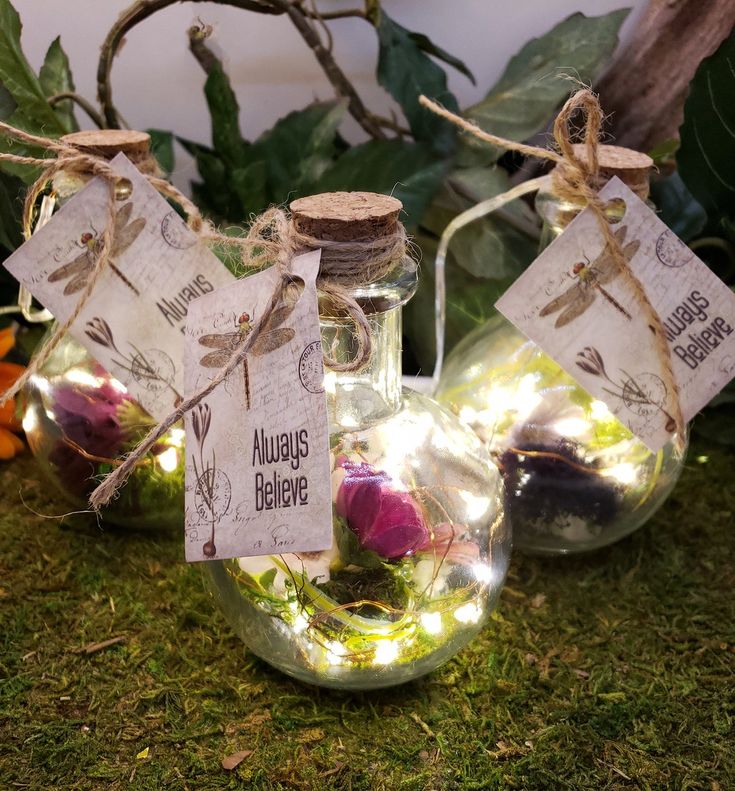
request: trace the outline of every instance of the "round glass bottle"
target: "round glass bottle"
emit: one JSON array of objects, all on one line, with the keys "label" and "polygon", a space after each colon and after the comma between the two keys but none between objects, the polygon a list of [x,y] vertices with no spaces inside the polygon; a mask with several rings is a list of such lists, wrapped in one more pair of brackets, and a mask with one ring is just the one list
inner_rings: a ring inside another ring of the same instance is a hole
[{"label": "round glass bottle", "polygon": [[[597,549],[619,540],[644,524],[668,497],[681,471],[685,454],[671,442],[655,454],[648,450],[608,409],[604,402],[590,396],[576,381],[499,313],[462,340],[449,355],[435,396],[475,430],[502,468],[508,489],[508,504],[515,546],[524,551],[540,554],[565,554]],[[645,155],[611,146],[600,146],[600,178],[603,183],[615,174],[643,199],[648,195],[648,174],[652,161]],[[551,242],[585,206],[560,200],[552,191],[538,194],[535,207],[544,221],[542,247]],[[612,203],[608,210],[612,220],[620,211],[620,207]]]},{"label": "round glass bottle", "polygon": [[[413,295],[418,280],[414,263],[407,258],[385,276],[349,290],[370,322],[373,350],[369,365],[358,373],[326,372],[325,379],[330,424],[334,541],[329,551],[206,562],[212,590],[233,627],[253,652],[286,673],[313,684],[344,689],[369,689],[395,685],[428,673],[456,653],[480,628],[498,598],[508,567],[510,540],[504,517],[502,480],[478,438],[452,414],[427,397],[401,387],[401,306]],[[328,212],[309,227],[309,235],[332,241],[365,241],[396,232],[400,201],[368,193],[338,193]],[[324,300],[320,304],[322,343],[337,360],[351,360],[355,353],[354,329],[349,319]],[[311,198],[292,203],[293,223],[302,231]],[[371,210],[356,220],[354,208],[367,205]]]},{"label": "round glass bottle", "polygon": [[[87,498],[101,477],[112,470],[119,457],[134,447],[155,421],[129,394],[123,384],[97,363],[83,346],[67,334],[23,391],[23,427],[30,447],[44,476],[54,484],[75,509],[87,508]],[[105,521],[122,526],[164,528],[178,526],[183,523],[184,459],[184,430],[175,426],[140,463],[117,497],[102,511]],[[85,151],[110,159],[121,151],[143,171],[156,166],[149,153],[150,138],[146,133],[114,130],[68,134],[63,140]],[[51,192],[42,198],[36,229],[40,228],[63,204],[83,187],[90,177],[83,174],[62,172],[54,177]],[[32,312],[30,295],[22,290],[19,301],[25,316],[31,321],[54,320],[47,311]],[[91,239],[79,239],[80,255],[95,241],[91,233]],[[42,342],[53,332],[53,325]]]}]

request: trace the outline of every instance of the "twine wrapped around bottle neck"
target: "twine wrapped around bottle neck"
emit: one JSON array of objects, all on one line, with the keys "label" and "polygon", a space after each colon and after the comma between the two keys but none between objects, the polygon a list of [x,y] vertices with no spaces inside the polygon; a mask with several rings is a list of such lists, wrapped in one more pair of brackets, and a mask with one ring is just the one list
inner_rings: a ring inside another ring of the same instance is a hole
[{"label": "twine wrapped around bottle neck", "polygon": [[[680,390],[674,374],[672,361],[661,318],[651,303],[640,280],[631,270],[607,217],[607,204],[597,195],[600,184],[600,133],[604,116],[596,95],[586,87],[574,93],[566,102],[555,119],[553,132],[558,151],[516,142],[486,132],[473,123],[449,111],[423,95],[419,100],[423,106],[475,137],[496,146],[532,157],[553,161],[556,165],[552,178],[553,190],[560,199],[587,206],[595,215],[604,240],[622,277],[642,309],[652,332],[656,351],[660,361],[670,403],[668,412],[670,419],[666,429],[674,434],[674,441],[678,449],[684,448],[685,427],[680,400]],[[581,145],[572,143],[571,121],[578,112],[582,112],[585,118],[584,140]]]}]

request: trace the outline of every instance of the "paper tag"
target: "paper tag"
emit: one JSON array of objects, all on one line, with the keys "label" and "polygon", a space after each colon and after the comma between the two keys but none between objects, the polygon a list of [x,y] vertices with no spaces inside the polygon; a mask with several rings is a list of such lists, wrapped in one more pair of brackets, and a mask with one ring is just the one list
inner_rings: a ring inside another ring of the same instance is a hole
[{"label": "paper tag", "polygon": [[[328,425],[316,285],[320,254],[319,250],[294,258],[291,272],[304,280],[303,290],[290,285],[245,360],[229,377],[186,416],[186,561],[325,550],[332,546],[332,506]],[[280,275],[273,267],[206,296],[191,305],[186,327],[185,384],[189,396],[211,381],[269,303]]]},{"label": "paper tag", "polygon": [[[129,179],[133,187],[129,199],[116,202],[116,218],[111,256],[95,288],[69,331],[103,366],[126,386],[133,398],[159,421],[169,414],[183,391],[183,329],[189,302],[235,279],[123,154],[118,154],[110,163],[117,173]],[[73,313],[93,268],[108,215],[109,189],[105,180],[95,177],[3,264],[62,323]]]},{"label": "paper tag", "polygon": [[[671,438],[671,395],[667,390],[661,361],[646,315],[624,282],[606,248],[594,213],[583,210],[497,302],[497,309],[547,353],[591,394],[605,402],[613,413],[652,450],[658,450]],[[624,217],[613,228],[633,273],[639,278],[651,303],[662,320],[670,351],[684,419],[689,421],[735,374],[735,294],[631,191],[615,176],[599,193],[606,202],[618,197],[626,203]]]}]

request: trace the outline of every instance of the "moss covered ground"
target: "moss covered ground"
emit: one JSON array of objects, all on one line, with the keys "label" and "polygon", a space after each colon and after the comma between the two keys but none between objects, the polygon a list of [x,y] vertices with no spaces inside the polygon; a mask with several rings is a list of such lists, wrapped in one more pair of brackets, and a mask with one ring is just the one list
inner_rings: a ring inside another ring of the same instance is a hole
[{"label": "moss covered ground", "polygon": [[[351,695],[310,688],[288,679],[248,653],[211,606],[198,568],[184,564],[179,538],[102,530],[86,515],[64,524],[32,514],[62,514],[65,505],[37,479],[29,456],[0,468],[2,491],[0,506],[0,789],[376,789],[704,789],[718,791],[735,788],[735,487],[732,455],[695,446],[675,495],[647,527],[610,549],[581,558],[546,560],[516,557],[497,613],[482,635],[439,671],[406,687]],[[245,756],[235,769],[224,769],[221,760],[241,750]]]}]

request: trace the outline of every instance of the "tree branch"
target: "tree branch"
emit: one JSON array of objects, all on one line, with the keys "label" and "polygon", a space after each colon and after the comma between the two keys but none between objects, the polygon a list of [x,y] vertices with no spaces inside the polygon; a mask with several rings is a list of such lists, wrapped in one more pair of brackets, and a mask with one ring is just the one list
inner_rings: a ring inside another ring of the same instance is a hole
[{"label": "tree branch", "polygon": [[69,100],[78,105],[89,117],[98,128],[102,128],[106,125],[103,117],[91,103],[83,97],[73,92],[63,92],[49,97],[46,101],[53,107],[58,103],[65,100]]},{"label": "tree branch", "polygon": [[312,19],[321,19],[326,21],[345,18],[358,18],[367,19],[367,13],[362,9],[348,9],[322,12],[322,11],[315,12],[308,9],[304,8],[301,2],[297,2],[296,4],[304,15]]},{"label": "tree branch", "polygon": [[329,51],[323,46],[317,33],[302,11],[288,0],[267,0],[271,5],[280,12],[287,14],[298,31],[315,56],[338,95],[348,99],[348,110],[360,126],[374,139],[385,139],[385,135],[380,125],[368,110],[352,84],[338,65]]},{"label": "tree branch", "polygon": [[207,25],[196,25],[189,28],[187,32],[189,40],[189,48],[192,53],[202,68],[205,74],[209,75],[216,66],[221,65],[216,57],[206,44],[206,39],[212,34],[212,28]]},{"label": "tree branch", "polygon": [[[125,35],[137,25],[160,10],[180,2],[204,2],[208,0],[137,0],[131,6],[124,10],[107,35],[102,45],[97,74],[98,98],[106,127],[120,128],[119,114],[113,104],[110,77],[113,61]],[[214,0],[218,3],[256,12],[277,15],[285,12],[281,9],[276,8],[266,0]]]},{"label": "tree branch", "polygon": [[612,117],[612,130],[616,144],[646,151],[662,141],[676,137],[683,118],[683,107],[690,83],[702,59],[710,55],[731,32],[735,23],[735,4],[730,0],[676,0],[651,0],[630,41],[608,68],[595,88],[599,92],[601,104]]}]

